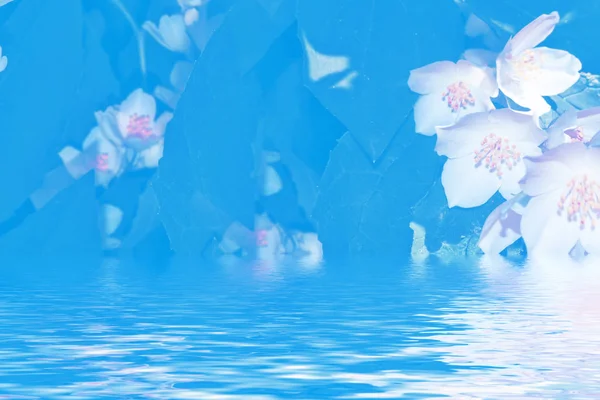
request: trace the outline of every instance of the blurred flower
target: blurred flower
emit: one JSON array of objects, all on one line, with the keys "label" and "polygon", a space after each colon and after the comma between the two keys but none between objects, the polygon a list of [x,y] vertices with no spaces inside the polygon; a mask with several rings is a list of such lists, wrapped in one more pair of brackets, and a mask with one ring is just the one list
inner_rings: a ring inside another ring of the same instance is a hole
[{"label": "blurred flower", "polygon": [[[164,112],[156,121],[156,102],[153,96],[146,93],[141,89],[135,89],[117,109],[115,114],[117,131],[126,146],[137,151],[142,151],[157,144],[162,139],[167,123],[172,119],[173,114],[169,112]],[[112,117],[109,113],[107,117]]]},{"label": "blurred flower", "polygon": [[178,0],[178,2],[182,11],[185,25],[190,26],[199,20],[200,15],[197,8],[205,6],[208,2],[208,0]]},{"label": "blurred flower", "polygon": [[2,52],[2,48],[0,45],[0,72],[4,71],[6,69],[8,62],[7,56],[3,55]]},{"label": "blurred flower", "polygon": [[581,63],[576,57],[565,51],[552,49],[544,47],[535,47],[545,40],[553,31],[560,18],[556,11],[549,14],[543,14],[525,27],[509,40],[504,49],[498,57],[496,63],[498,84],[501,91],[508,97],[520,106],[528,108],[535,114],[541,115],[551,110],[551,106],[541,97],[560,94],[577,82],[579,78],[579,72],[582,67]]},{"label": "blurred flower", "polygon": [[180,0],[179,3],[182,9],[184,23],[187,27],[187,31],[189,35],[199,51],[203,52],[212,35],[218,28],[224,20],[225,13],[208,16],[208,6],[209,0]]},{"label": "blurred flower", "polygon": [[196,8],[192,8],[187,10],[184,12],[184,21],[187,27],[192,25],[199,20],[200,16],[199,12]]},{"label": "blurred flower", "polygon": [[280,226],[272,222],[266,214],[255,215],[255,229],[256,251],[256,256],[258,260],[269,261],[274,261],[283,257],[285,250],[282,240],[282,231]]},{"label": "blurred flower", "polygon": [[600,107],[596,107],[590,109],[579,111],[570,110],[561,115],[548,129],[548,139],[546,143],[546,148],[551,149],[565,143],[580,142],[588,144],[600,129]]},{"label": "blurred flower", "polygon": [[111,204],[104,204],[101,208],[101,221],[103,244],[103,249],[115,249],[121,247],[121,241],[118,239],[112,236],[116,231],[122,222],[124,213],[119,207]]},{"label": "blurred flower", "polygon": [[529,254],[538,253],[564,255],[568,254],[579,240],[583,248],[590,254],[600,254],[600,228],[597,223],[600,218],[600,149],[587,147],[582,143],[568,143],[550,150],[538,157],[526,159],[527,173],[521,183],[524,193],[532,197],[523,213],[521,231]]},{"label": "blurred flower", "polygon": [[190,40],[187,33],[183,15],[177,14],[171,16],[165,15],[160,18],[158,28],[153,22],[147,21],[143,23],[142,27],[159,43],[164,47],[175,52],[188,53],[190,46]]},{"label": "blurred flower", "polygon": [[146,149],[139,152],[138,157],[133,167],[135,169],[157,168],[160,160],[162,158],[164,149],[164,139],[161,139],[158,143]]},{"label": "blurred flower", "polygon": [[181,94],[184,90],[186,85],[189,78],[192,73],[194,66],[192,62],[186,61],[179,61],[175,63],[170,74],[170,82],[173,87]]},{"label": "blurred flower", "polygon": [[205,5],[208,1],[209,0],[177,0],[178,3],[182,10],[186,10],[191,8],[198,7]]},{"label": "blurred flower", "polygon": [[193,64],[188,61],[178,61],[174,65],[170,75],[170,83],[175,90],[170,89],[163,86],[157,86],[154,91],[154,95],[160,100],[174,110],[180,98],[180,95],[184,90],[188,80],[193,70]]},{"label": "blurred flower", "polygon": [[94,170],[96,185],[107,187],[112,179],[118,176],[123,172],[125,164],[125,150],[121,147],[119,143],[115,143],[108,138],[100,127],[94,127],[85,139],[82,145],[83,151],[76,150],[72,147],[68,146],[63,149],[58,153],[67,171],[72,178],[77,180],[86,174],[91,170]]},{"label": "blurred flower", "polygon": [[94,127],[83,143],[83,147],[84,151],[92,146],[96,146],[96,156],[94,157],[93,166],[95,174],[96,185],[107,187],[112,179],[118,176],[123,172],[125,159],[125,150],[117,143],[111,142],[104,134],[100,127]]},{"label": "blurred flower", "polygon": [[421,95],[416,104],[414,110],[415,116],[416,132],[428,135],[433,135],[437,126],[447,126],[455,123],[462,117],[469,114],[495,109],[490,99],[497,96],[498,90],[494,78],[489,69],[482,69],[465,60],[461,60],[455,63],[448,61],[436,62],[411,71],[408,82],[410,89]]},{"label": "blurred flower", "polygon": [[268,246],[268,241],[267,239],[269,231],[262,229],[256,231],[256,245],[259,247],[263,247]]},{"label": "blurred flower", "polygon": [[322,244],[318,238],[318,234],[311,232],[296,232],[293,236],[295,242],[296,242],[298,253],[298,260],[301,265],[308,267],[315,267],[320,265],[323,261],[323,251]]},{"label": "blurred flower", "polygon": [[529,115],[505,109],[467,115],[453,126],[437,128],[438,138],[436,148],[437,154],[449,157],[442,171],[442,180],[449,207],[458,206],[468,208],[484,204],[499,190],[502,196],[508,199],[520,192],[519,181],[525,174],[525,166],[522,160],[523,156],[534,156],[542,153],[538,146],[545,140],[544,132],[538,128],[533,118]]}]

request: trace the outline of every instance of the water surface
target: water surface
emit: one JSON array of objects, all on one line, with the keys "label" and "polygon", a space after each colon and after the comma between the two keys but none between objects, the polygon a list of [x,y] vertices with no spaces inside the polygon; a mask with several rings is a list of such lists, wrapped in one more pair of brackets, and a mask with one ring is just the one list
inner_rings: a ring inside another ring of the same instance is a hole
[{"label": "water surface", "polygon": [[400,399],[443,398],[466,399],[552,398],[587,399],[600,395],[600,345],[599,274],[592,268],[565,269],[560,265],[512,265],[504,261],[476,260],[444,264],[431,262],[424,264],[334,266],[270,265],[266,263],[230,263],[214,267],[179,262],[161,271],[108,259],[89,272],[53,272],[47,267],[37,274],[3,272],[0,287],[0,398],[21,399],[320,399],[381,398]]}]

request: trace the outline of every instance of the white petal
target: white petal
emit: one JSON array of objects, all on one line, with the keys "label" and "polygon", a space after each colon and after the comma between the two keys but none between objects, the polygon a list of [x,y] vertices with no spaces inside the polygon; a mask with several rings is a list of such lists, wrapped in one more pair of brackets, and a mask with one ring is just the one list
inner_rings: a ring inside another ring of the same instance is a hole
[{"label": "white petal", "polygon": [[560,19],[559,14],[555,11],[549,14],[543,14],[527,25],[516,34],[507,44],[505,51],[508,51],[516,55],[527,49],[530,49],[538,45],[546,39],[553,31]]},{"label": "white petal", "polygon": [[539,71],[532,73],[530,79],[523,82],[524,90],[531,91],[543,96],[551,96],[560,94],[572,86],[579,80],[580,76],[579,72],[582,67],[581,63],[576,57],[565,51],[542,47],[531,50],[531,53],[536,61]]},{"label": "white petal", "polygon": [[563,163],[549,159],[545,157],[536,157],[538,158],[526,159],[524,161],[527,172],[520,183],[521,188],[523,192],[530,196],[538,196],[558,189],[562,189],[573,176],[573,171]]},{"label": "white petal", "polygon": [[119,147],[106,138],[99,127],[94,127],[83,143],[84,152],[93,151],[92,163],[95,169],[96,184],[100,186],[107,186],[113,178],[121,173],[124,159],[124,153],[123,149]]},{"label": "white petal", "polygon": [[184,21],[187,27],[192,25],[199,20],[199,13],[197,9],[195,8],[191,8],[187,10],[186,10],[184,14]]},{"label": "white petal", "polygon": [[167,49],[171,50],[169,47],[169,45],[165,40],[158,26],[153,22],[149,21],[145,21],[142,25],[142,28],[151,36],[161,45]]},{"label": "white petal", "polygon": [[296,240],[300,249],[306,254],[301,256],[298,260],[299,264],[305,267],[314,267],[319,266],[323,259],[323,253],[322,244],[319,240],[317,234],[313,233],[301,233],[297,235]]},{"label": "white petal", "polygon": [[473,154],[474,149],[476,149],[485,135],[492,130],[488,112],[481,112],[467,115],[459,120],[456,124],[448,126],[436,127],[437,139],[435,150],[439,155],[446,156],[450,158],[458,158]]},{"label": "white petal", "polygon": [[472,157],[467,156],[455,159],[448,159],[443,168],[442,177],[442,182],[448,202],[449,207],[459,206],[465,208],[477,207],[488,201],[496,192],[500,186],[500,180],[495,174],[490,172],[482,165],[476,167]]},{"label": "white petal", "polygon": [[152,146],[144,150],[139,153],[139,160],[135,167],[137,169],[152,168],[158,168],[159,162],[163,155],[164,147],[164,140],[160,140],[159,142]]},{"label": "white petal", "polygon": [[113,205],[109,204],[105,204],[103,207],[104,233],[108,236],[112,235],[120,225],[123,217],[123,211],[119,208]]},{"label": "white petal", "polygon": [[6,69],[8,62],[7,56],[1,56],[0,59],[0,72],[4,71]]},{"label": "white petal", "polygon": [[98,111],[94,113],[95,118],[100,129],[100,132],[105,138],[114,143],[122,143],[122,136],[119,130],[117,119],[118,111],[114,107],[110,106],[104,111]]},{"label": "white petal", "polygon": [[415,128],[415,132],[430,136],[436,133],[436,127],[452,125],[458,120],[459,114],[452,111],[451,109],[442,98],[441,94],[428,94],[420,97],[417,101],[414,108]]},{"label": "white petal", "polygon": [[81,154],[80,151],[70,146],[67,146],[59,152],[59,156],[65,167],[67,171],[75,180],[80,179],[82,175],[81,174],[82,170],[79,168],[73,168],[74,165],[78,164],[77,160]]},{"label": "white petal", "polygon": [[[501,185],[499,192],[507,200],[511,198],[515,195],[521,192],[520,182],[524,177],[526,173],[526,165],[523,159],[514,164],[514,166],[510,169],[505,166],[503,169],[503,173]],[[521,150],[524,146],[519,146],[518,149],[528,156],[538,156],[542,154],[541,150],[536,147],[532,149]]]},{"label": "white petal", "polygon": [[154,98],[150,95],[146,93],[141,89],[138,88],[131,93],[119,107],[119,111],[126,114],[133,114],[133,113],[149,115],[153,121],[156,111],[156,104]]},{"label": "white petal", "polygon": [[162,16],[159,22],[159,30],[162,37],[167,46],[170,50],[185,53],[189,50],[190,42],[189,37],[188,37],[183,15],[178,14],[170,16]]},{"label": "white petal", "polygon": [[590,177],[600,183],[600,148],[595,147],[591,147],[586,149],[586,157],[585,162],[586,166],[582,173],[590,175]]},{"label": "white petal", "polygon": [[429,94],[436,94],[441,95],[440,90],[444,90],[446,86],[458,79],[457,67],[455,63],[448,61],[439,61],[411,71],[409,76],[408,83],[409,88],[414,92],[422,95]]},{"label": "white petal", "polygon": [[547,151],[543,155],[543,160],[556,161],[564,164],[573,171],[584,171],[589,165],[589,163],[595,161],[592,159],[588,159],[589,155],[595,153],[589,153],[588,148],[584,143],[578,142],[571,143],[567,143]]},{"label": "white petal", "polygon": [[205,4],[208,0],[177,0],[179,4],[182,9],[193,7],[198,7]]},{"label": "white petal", "polygon": [[488,217],[482,229],[478,245],[486,254],[498,254],[521,237],[520,226],[521,220],[521,216],[510,208],[510,204],[503,203],[492,212]]},{"label": "white petal", "polygon": [[171,72],[170,77],[170,81],[174,88],[178,90],[179,92],[183,92],[186,84],[192,72],[193,68],[193,63],[186,61],[178,61],[174,66]]},{"label": "white petal", "polygon": [[157,99],[161,101],[165,104],[172,109],[175,109],[178,102],[180,98],[180,95],[172,90],[159,85],[155,87],[153,94]]},{"label": "white petal", "polygon": [[540,116],[551,110],[550,106],[543,98],[540,94],[531,91],[525,86],[523,78],[519,78],[512,65],[501,55],[498,59],[496,64],[498,84],[499,89],[509,98],[518,105],[530,109],[536,115]]},{"label": "white petal", "polygon": [[170,112],[164,112],[156,121],[154,124],[154,132],[157,137],[161,137],[164,136],[164,133],[166,129],[166,125],[171,121],[174,115]]},{"label": "white petal", "polygon": [[147,115],[151,117],[151,120],[154,120],[156,112],[156,103],[154,97],[146,93],[141,89],[136,89],[123,101],[119,107],[119,112],[127,117],[132,114]]},{"label": "white petal", "polygon": [[522,217],[521,230],[522,235],[527,247],[528,253],[532,255],[538,254],[549,255],[567,255],[574,246],[579,238],[579,230],[577,221],[568,221],[567,217],[564,212],[560,214],[558,212],[558,204],[561,194],[561,190],[557,190],[540,196],[535,197],[530,200]]},{"label": "white petal", "polygon": [[440,127],[436,129],[438,136],[438,141],[435,149],[438,154],[453,158],[469,155],[481,149],[483,138],[491,133],[509,139],[510,143],[516,145],[522,154],[537,154],[536,147],[545,140],[545,133],[535,125],[535,121],[530,115],[513,111],[509,109],[492,110],[488,113],[479,113],[467,115],[459,120],[454,126]]},{"label": "white petal", "polygon": [[123,138],[127,138],[128,134],[128,126],[132,115],[137,114],[138,116],[145,115],[149,116],[150,121],[154,121],[156,113],[156,102],[153,96],[146,93],[141,89],[136,89],[124,100],[119,107],[116,117],[119,131]]},{"label": "white petal", "polygon": [[482,68],[475,65],[468,61],[462,60],[457,61],[457,67],[458,79],[467,83],[469,87],[472,91],[476,91],[483,97],[496,97],[498,94],[498,89],[496,80],[491,69],[489,68]]},{"label": "white petal", "polygon": [[98,157],[96,163],[96,184],[102,186],[107,186],[112,179],[120,174],[124,158],[124,153],[117,148],[111,143],[106,140],[100,140],[97,142],[98,148]]},{"label": "white petal", "polygon": [[564,132],[568,129],[572,129],[576,127],[578,123],[577,113],[573,110],[568,110],[556,119],[552,124],[547,130],[548,138],[545,144],[546,148],[549,149],[555,148],[561,144],[566,143],[566,136]]},{"label": "white petal", "polygon": [[263,196],[270,196],[275,194],[281,191],[283,184],[279,175],[271,165],[267,165],[265,169],[264,183],[263,188]]},{"label": "white petal", "polygon": [[536,120],[531,114],[512,110],[507,108],[490,111],[489,116],[491,127],[496,134],[508,138],[511,142],[529,143],[538,146],[546,140],[546,135],[542,129],[537,125]]}]

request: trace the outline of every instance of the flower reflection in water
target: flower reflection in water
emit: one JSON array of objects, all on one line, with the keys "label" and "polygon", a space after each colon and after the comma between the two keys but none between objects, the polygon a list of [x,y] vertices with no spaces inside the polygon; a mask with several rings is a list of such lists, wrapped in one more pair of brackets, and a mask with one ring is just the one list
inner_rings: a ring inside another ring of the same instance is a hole
[{"label": "flower reflection in water", "polygon": [[[268,399],[447,398],[458,399],[593,398],[600,388],[597,377],[600,370],[600,311],[596,308],[600,282],[594,263],[537,262],[518,267],[500,258],[487,258],[478,263],[447,265],[420,263],[416,274],[406,270],[414,266],[400,265],[388,273],[356,273],[347,266],[338,274],[330,264],[324,274],[302,274],[302,267],[268,262],[216,268],[216,275],[196,264],[181,266],[150,279],[132,274],[133,269],[122,262],[102,265],[97,279],[75,288],[44,281],[44,288],[8,290],[0,279],[0,354],[0,392],[14,397],[57,399],[76,396],[81,399],[142,397],[161,399]],[[55,374],[49,382],[48,370]]]},{"label": "flower reflection in water", "polygon": [[[596,382],[600,373],[600,309],[596,306],[600,300],[600,271],[597,260],[580,263],[567,259],[530,262],[522,266],[514,265],[499,256],[482,258],[480,266],[485,286],[483,297],[461,296],[448,306],[451,311],[435,318],[449,326],[464,326],[464,330],[434,334],[428,338],[444,345],[435,349],[441,360],[454,366],[466,366],[472,369],[444,380],[440,390],[442,394],[455,398],[529,398],[533,396],[548,398],[593,398],[598,392],[599,387],[589,390],[590,386],[581,382]],[[426,386],[419,382],[413,390],[425,390]]]}]

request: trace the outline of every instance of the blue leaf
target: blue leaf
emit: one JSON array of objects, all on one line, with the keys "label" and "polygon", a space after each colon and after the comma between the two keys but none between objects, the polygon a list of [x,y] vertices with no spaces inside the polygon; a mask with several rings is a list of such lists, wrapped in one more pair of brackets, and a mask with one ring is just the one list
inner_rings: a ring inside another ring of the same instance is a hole
[{"label": "blue leaf", "polygon": [[94,180],[93,174],[89,174],[60,193],[44,208],[34,213],[33,208],[25,202],[21,208],[16,214],[18,225],[11,229],[6,229],[7,219],[0,224],[0,258],[21,255],[29,256],[34,254],[43,257],[97,255],[101,255],[101,242],[97,216],[97,205],[95,201]]},{"label": "blue leaf", "polygon": [[433,152],[430,138],[422,137],[411,133],[415,124],[407,123],[397,134],[379,163],[374,164],[364,157],[362,147],[350,133],[345,134],[332,154],[320,184],[320,190],[313,216],[318,226],[319,236],[323,244],[326,257],[335,256],[404,257],[409,253],[412,240],[412,231],[409,227],[412,217],[412,208],[427,192],[433,180],[439,175],[441,168],[439,157]]},{"label": "blue leaf", "polygon": [[464,36],[464,23],[459,8],[450,1],[428,0],[407,2],[403,1],[313,0],[299,0],[298,11],[299,36],[304,41],[306,56],[306,84],[320,101],[344,124],[360,145],[370,161],[377,161],[391,142],[394,135],[411,111],[416,98],[408,89],[407,81],[410,70],[438,60],[456,60],[463,50]]},{"label": "blue leaf", "polygon": [[58,7],[53,3],[42,0],[22,0],[17,6],[0,29],[3,52],[8,58],[8,66],[0,75],[0,89],[2,96],[0,103],[0,116],[2,137],[10,147],[10,151],[4,151],[0,163],[0,180],[4,187],[0,199],[0,220],[7,218],[41,183],[45,174],[60,163],[57,153],[64,146],[63,135],[66,120],[72,111],[73,98],[77,98],[77,91],[84,62],[82,36],[82,10],[78,1],[67,7]]},{"label": "blue leaf", "polygon": [[265,55],[274,41],[293,23],[293,8],[286,1],[274,16],[255,0],[240,0],[228,12],[221,27],[214,33],[207,47],[197,62],[166,133],[165,150],[154,185],[160,206],[161,217],[174,249],[183,253],[199,253],[215,237],[219,237],[232,222],[238,221],[252,229],[254,218],[254,209],[258,186],[253,177],[255,163],[252,145],[256,137],[263,89],[253,68]]}]

